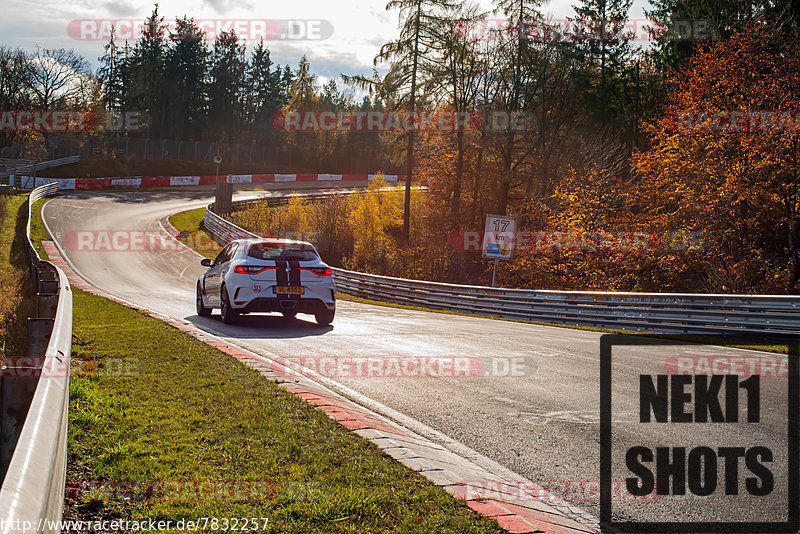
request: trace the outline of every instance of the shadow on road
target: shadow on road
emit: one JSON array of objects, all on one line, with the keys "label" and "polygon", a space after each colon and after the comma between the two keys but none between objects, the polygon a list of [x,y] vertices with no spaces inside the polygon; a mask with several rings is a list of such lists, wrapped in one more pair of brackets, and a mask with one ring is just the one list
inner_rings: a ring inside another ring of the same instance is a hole
[{"label": "shadow on road", "polygon": [[201,328],[208,327],[227,336],[235,337],[241,339],[289,339],[324,335],[333,330],[333,325],[321,326],[314,321],[313,316],[301,314],[292,319],[287,319],[279,315],[266,315],[252,314],[240,316],[235,324],[227,325],[221,322],[219,314],[215,313],[209,318],[193,315],[185,317],[184,319]]}]

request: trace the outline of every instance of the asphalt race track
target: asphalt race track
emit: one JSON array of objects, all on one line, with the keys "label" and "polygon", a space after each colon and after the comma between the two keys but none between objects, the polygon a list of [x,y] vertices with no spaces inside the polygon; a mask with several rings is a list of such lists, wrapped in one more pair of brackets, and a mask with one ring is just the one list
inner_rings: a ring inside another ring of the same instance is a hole
[{"label": "asphalt race track", "polygon": [[[245,316],[238,325],[222,325],[217,311],[209,319],[196,316],[194,309],[195,282],[204,270],[196,254],[187,250],[115,251],[81,251],[75,245],[75,230],[162,232],[159,221],[162,217],[210,202],[210,193],[190,192],[110,193],[61,195],[46,204],[43,216],[54,237],[78,273],[105,292],[198,326],[261,354],[290,358],[318,357],[391,359],[403,357],[479,358],[485,374],[477,377],[335,378],[338,382],[421,422],[495,460],[519,474],[565,496],[592,513],[599,514],[597,502],[574,492],[596,482],[600,477],[599,406],[599,333],[338,301],[336,319],[331,327],[318,327],[311,316],[300,315],[290,322],[277,315]],[[631,476],[621,463],[627,449],[635,445],[658,446],[768,446],[774,453],[775,490],[768,497],[721,497],[721,490],[708,497],[687,496],[614,503],[615,517],[641,520],[778,521],[786,520],[786,378],[761,378],[761,424],[725,423],[639,423],[639,375],[664,373],[665,359],[680,352],[718,356],[753,356],[747,351],[693,346],[676,349],[645,346],[614,351],[613,370],[613,423],[614,479]],[[741,461],[739,467],[739,493],[745,493],[745,477],[753,476]],[[512,362],[516,364],[516,376],[509,376]],[[720,461],[720,488],[725,469]],[[746,413],[742,399],[739,413]]]}]

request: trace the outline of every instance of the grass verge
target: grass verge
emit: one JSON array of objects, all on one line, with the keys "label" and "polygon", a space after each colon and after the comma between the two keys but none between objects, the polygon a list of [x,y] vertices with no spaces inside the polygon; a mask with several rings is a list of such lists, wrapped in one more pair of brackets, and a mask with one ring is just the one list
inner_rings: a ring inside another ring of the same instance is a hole
[{"label": "grass verge", "polygon": [[182,234],[179,238],[179,240],[205,256],[213,260],[222,248],[214,241],[213,235],[206,231],[203,222],[205,214],[205,207],[180,212],[169,217],[169,222]]},{"label": "grass verge", "polygon": [[[193,520],[204,518],[258,518],[258,530],[268,532],[503,532],[494,521],[484,518],[423,477],[383,454],[376,446],[340,426],[322,412],[223,353],[144,314],[74,288],[73,368],[70,384],[68,487],[65,519],[116,519]],[[48,236],[35,216],[31,234],[38,239]],[[196,213],[186,217],[196,222]]]},{"label": "grass verge", "polygon": [[50,198],[42,198],[33,204],[31,208],[31,241],[34,247],[41,258],[45,259],[49,258],[41,242],[43,240],[50,240],[50,237],[44,225],[41,212],[46,202],[50,200]]},{"label": "grass verge", "polygon": [[27,317],[33,315],[34,305],[32,297],[32,286],[28,276],[27,261],[24,244],[27,219],[27,194],[0,194],[0,359],[7,355],[25,355],[26,343]]},{"label": "grass verge", "polygon": [[[338,425],[329,417],[227,355],[144,314],[76,289],[74,296],[73,375],[70,384],[70,408],[68,486],[73,488],[66,515],[70,518],[193,519],[204,517],[267,517],[266,532],[503,532],[496,523],[475,513],[439,487],[380,452],[376,446]],[[107,489],[126,482],[128,488],[157,486],[157,498],[142,498],[116,499]],[[229,487],[230,483],[245,484],[238,498],[223,498],[193,490],[196,481],[208,481],[212,487]]]},{"label": "grass verge", "polygon": [[[787,347],[783,345],[771,345],[767,344],[753,345],[745,345],[733,343],[725,344],[720,344],[718,338],[699,336],[641,333],[636,333],[620,330],[581,326],[569,326],[561,324],[510,318],[492,317],[474,314],[444,310],[368,299],[338,291],[338,298],[342,300],[403,309],[485,318],[513,322],[573,329],[603,333],[610,333],[631,335],[683,341],[694,343],[704,343],[767,352],[787,354]],[[170,221],[176,229],[190,236],[195,232],[201,232],[201,239],[191,238],[180,238],[184,243],[210,258],[214,258],[221,248],[213,242],[213,236],[203,228],[204,208],[194,210],[190,210],[178,213],[170,217]],[[213,243],[216,248],[212,251],[203,246],[206,241]]]}]

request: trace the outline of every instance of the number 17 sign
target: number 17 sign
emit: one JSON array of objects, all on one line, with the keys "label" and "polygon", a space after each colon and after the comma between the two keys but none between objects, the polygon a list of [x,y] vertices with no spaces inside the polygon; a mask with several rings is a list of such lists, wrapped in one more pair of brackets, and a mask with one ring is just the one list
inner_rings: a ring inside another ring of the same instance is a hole
[{"label": "number 17 sign", "polygon": [[512,260],[513,258],[516,227],[516,217],[487,214],[482,249],[482,258],[501,260]]}]

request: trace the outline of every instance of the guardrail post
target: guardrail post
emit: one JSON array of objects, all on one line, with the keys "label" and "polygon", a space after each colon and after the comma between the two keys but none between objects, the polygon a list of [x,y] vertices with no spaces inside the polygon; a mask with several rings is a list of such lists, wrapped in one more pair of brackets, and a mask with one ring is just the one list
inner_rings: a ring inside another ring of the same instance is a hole
[{"label": "guardrail post", "polygon": [[[37,285],[37,294],[58,294],[59,282],[57,273],[50,269],[42,268],[38,268],[37,271],[38,275],[36,279]],[[42,317],[41,315],[37,315],[37,317]]]},{"label": "guardrail post", "polygon": [[[43,358],[34,358],[30,357],[16,362],[12,361],[12,365],[4,364],[0,376],[0,419],[3,423],[0,427],[0,483],[4,478],[16,446],[38,383],[39,376],[43,362]],[[49,330],[47,336],[43,339],[43,343],[38,343],[46,348],[49,338]],[[49,319],[51,331],[53,321]],[[40,327],[47,331],[47,325]]]},{"label": "guardrail post", "polygon": [[58,273],[51,267],[47,264],[39,264],[36,269],[37,274],[36,279],[37,294],[36,307],[36,318],[51,319],[55,318],[58,301],[59,284]]},{"label": "guardrail post", "polygon": [[41,356],[45,354],[54,323],[53,318],[29,318],[28,323],[26,353],[32,356]]},{"label": "guardrail post", "polygon": [[56,311],[58,303],[58,293],[37,293],[36,314],[38,318],[49,318],[47,319],[55,318]]},{"label": "guardrail post", "polygon": [[54,318],[28,318],[26,354],[22,359],[9,358],[10,362],[4,365],[0,382],[0,422],[0,473],[4,478],[26,419],[34,395],[54,324]]}]

